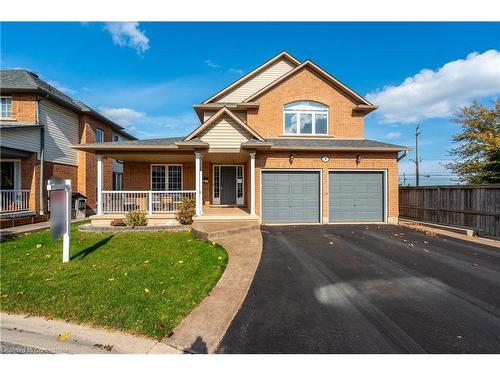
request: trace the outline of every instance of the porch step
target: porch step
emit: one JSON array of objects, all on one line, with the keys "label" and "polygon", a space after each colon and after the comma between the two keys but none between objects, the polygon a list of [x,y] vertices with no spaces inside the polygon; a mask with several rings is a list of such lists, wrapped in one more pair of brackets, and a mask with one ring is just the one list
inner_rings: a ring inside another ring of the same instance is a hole
[{"label": "porch step", "polygon": [[244,221],[240,221],[224,222],[223,226],[220,222],[194,222],[192,225],[192,232],[196,238],[204,240],[215,240],[232,235],[254,231],[260,231],[260,224],[256,219],[254,222]]},{"label": "porch step", "polygon": [[250,222],[254,222],[259,223],[259,217],[255,215],[247,215],[229,216],[221,214],[222,215],[216,215],[210,214],[212,215],[207,215],[197,216],[193,217],[193,222],[228,222],[241,221]]}]

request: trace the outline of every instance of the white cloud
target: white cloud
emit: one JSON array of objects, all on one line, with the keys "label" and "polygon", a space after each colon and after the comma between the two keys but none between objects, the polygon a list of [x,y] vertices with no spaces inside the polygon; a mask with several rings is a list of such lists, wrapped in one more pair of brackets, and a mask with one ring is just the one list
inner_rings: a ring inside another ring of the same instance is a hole
[{"label": "white cloud", "polygon": [[219,68],[220,66],[221,65],[217,64],[211,60],[209,59],[208,59],[204,61],[209,67],[214,68]]},{"label": "white cloud", "polygon": [[386,138],[391,139],[395,139],[400,138],[401,134],[400,132],[391,132],[387,134],[386,133]]},{"label": "white cloud", "polygon": [[429,118],[441,118],[450,116],[459,107],[468,103],[473,99],[482,98],[495,95],[500,93],[500,51],[490,50],[480,54],[476,52],[470,54],[464,59],[455,60],[447,63],[435,71],[427,69],[421,70],[418,74],[407,78],[398,86],[386,86],[381,90],[367,94],[367,99],[380,106],[379,113],[382,117],[382,123],[414,123]]},{"label": "white cloud", "polygon": [[241,75],[242,73],[243,75],[243,70],[241,69],[231,68],[230,67],[229,72]]},{"label": "white cloud", "polygon": [[124,126],[129,131],[139,136],[152,137],[162,137],[186,135],[190,133],[199,123],[197,116],[193,113],[182,113],[178,115],[151,115],[129,108],[123,107],[119,108],[107,107],[102,107],[98,109],[102,114],[120,125]]},{"label": "white cloud", "polygon": [[111,34],[112,38],[114,44],[121,46],[126,46],[130,47],[134,49],[140,54],[146,52],[149,48],[149,40],[144,31],[139,29],[139,22],[109,22],[105,24],[105,29]]},{"label": "white cloud", "polygon": [[138,120],[146,116],[144,113],[128,108],[122,108],[100,107],[99,112],[116,123],[125,127],[129,127]]}]

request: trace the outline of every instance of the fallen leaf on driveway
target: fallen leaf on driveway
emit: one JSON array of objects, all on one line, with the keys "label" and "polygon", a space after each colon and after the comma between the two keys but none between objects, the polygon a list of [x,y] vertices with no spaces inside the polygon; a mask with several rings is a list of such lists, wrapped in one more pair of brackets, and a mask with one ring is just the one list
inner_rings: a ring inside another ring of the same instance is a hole
[{"label": "fallen leaf on driveway", "polygon": [[58,335],[58,339],[59,341],[63,341],[67,340],[70,336],[71,335],[70,332],[63,332],[62,334]]},{"label": "fallen leaf on driveway", "polygon": [[472,266],[474,267],[478,267],[480,266],[476,263],[472,263]]}]

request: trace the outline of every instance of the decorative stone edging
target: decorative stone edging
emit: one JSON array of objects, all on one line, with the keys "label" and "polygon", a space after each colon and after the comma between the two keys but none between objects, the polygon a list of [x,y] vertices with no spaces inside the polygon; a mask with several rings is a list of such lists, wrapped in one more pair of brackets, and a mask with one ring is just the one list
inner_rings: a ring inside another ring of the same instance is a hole
[{"label": "decorative stone edging", "polygon": [[158,226],[140,226],[136,227],[120,226],[93,226],[90,224],[84,224],[79,227],[79,231],[84,232],[118,232],[122,233],[137,232],[172,232],[187,231],[191,229],[191,225],[180,225]]}]

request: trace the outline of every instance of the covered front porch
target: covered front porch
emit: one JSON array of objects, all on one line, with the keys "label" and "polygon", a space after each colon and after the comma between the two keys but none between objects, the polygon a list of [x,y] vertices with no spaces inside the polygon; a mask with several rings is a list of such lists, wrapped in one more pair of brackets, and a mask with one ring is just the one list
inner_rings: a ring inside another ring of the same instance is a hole
[{"label": "covered front porch", "polygon": [[[110,225],[113,220],[123,218],[130,211],[142,210],[147,213],[148,225],[176,225],[175,217],[180,204],[187,198],[195,199],[195,221],[258,220],[255,210],[255,152],[243,150],[236,152],[218,152],[206,149],[178,150],[177,151],[161,150],[155,152],[136,150],[130,152],[110,150],[96,153],[97,161],[97,214],[92,219],[92,223],[98,225]],[[120,186],[119,190],[104,190],[105,177],[103,173],[105,161],[110,158],[123,162],[123,172],[119,179],[121,183],[113,186]]]}]

